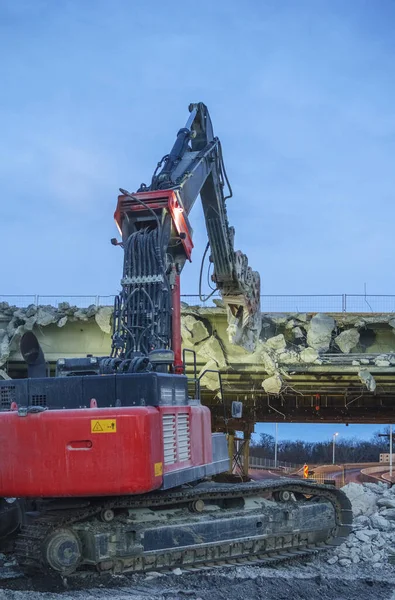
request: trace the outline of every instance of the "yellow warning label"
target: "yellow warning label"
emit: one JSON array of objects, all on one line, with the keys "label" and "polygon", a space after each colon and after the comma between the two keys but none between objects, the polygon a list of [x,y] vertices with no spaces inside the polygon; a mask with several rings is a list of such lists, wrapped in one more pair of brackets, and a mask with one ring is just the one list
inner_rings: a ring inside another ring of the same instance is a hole
[{"label": "yellow warning label", "polygon": [[95,420],[91,419],[91,433],[116,433],[116,419],[105,419]]},{"label": "yellow warning label", "polygon": [[154,464],[154,472],[155,476],[161,476],[163,473],[163,463],[161,462],[159,462]]}]

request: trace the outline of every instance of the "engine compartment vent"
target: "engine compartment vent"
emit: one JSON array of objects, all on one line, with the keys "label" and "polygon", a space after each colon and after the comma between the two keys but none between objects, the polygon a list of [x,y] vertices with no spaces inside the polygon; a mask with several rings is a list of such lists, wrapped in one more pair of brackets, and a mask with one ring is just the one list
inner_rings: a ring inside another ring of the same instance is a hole
[{"label": "engine compartment vent", "polygon": [[178,413],[177,418],[177,441],[178,459],[180,462],[187,461],[191,458],[190,440],[190,436],[189,413]]},{"label": "engine compartment vent", "polygon": [[15,386],[1,386],[0,389],[0,409],[8,409],[11,407],[11,403],[15,401],[16,401],[16,393]]},{"label": "engine compartment vent", "polygon": [[33,406],[37,406],[46,407],[47,405],[47,399],[46,394],[33,394],[31,398],[31,405]]},{"label": "engine compartment vent", "polygon": [[176,419],[175,414],[164,414],[162,418],[163,420],[163,432],[164,454],[164,461],[165,465],[171,465],[175,463],[177,458],[176,435]]}]

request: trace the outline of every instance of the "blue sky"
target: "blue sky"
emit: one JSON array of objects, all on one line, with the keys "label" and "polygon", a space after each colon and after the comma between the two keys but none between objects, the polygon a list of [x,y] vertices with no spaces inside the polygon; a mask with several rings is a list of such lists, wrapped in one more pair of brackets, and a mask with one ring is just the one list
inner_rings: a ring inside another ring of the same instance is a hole
[{"label": "blue sky", "polygon": [[[369,293],[393,293],[392,264],[395,253],[394,218],[395,171],[393,167],[395,120],[394,1],[384,0],[377,4],[369,0],[243,0],[200,0],[199,4],[177,0],[162,2],[110,0],[0,0],[0,150],[2,279],[1,294],[112,294],[118,291],[122,265],[121,251],[108,244],[116,232],[112,218],[119,186],[135,191],[142,181],[148,181],[158,160],[170,149],[177,131],[186,122],[188,103],[203,100],[210,109],[215,131],[222,141],[227,169],[235,194],[228,207],[230,222],[236,226],[236,245],[248,254],[252,266],[261,272],[262,290],[265,294],[362,293],[366,282]],[[207,239],[199,205],[191,214],[195,245],[194,262],[183,272],[183,293],[196,293],[199,263]]]}]

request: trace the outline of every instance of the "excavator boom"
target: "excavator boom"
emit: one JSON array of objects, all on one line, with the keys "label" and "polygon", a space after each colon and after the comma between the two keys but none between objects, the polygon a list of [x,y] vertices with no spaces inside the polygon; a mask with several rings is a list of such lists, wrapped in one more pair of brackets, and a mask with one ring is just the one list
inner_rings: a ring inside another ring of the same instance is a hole
[{"label": "excavator boom", "polygon": [[[193,244],[188,216],[200,193],[208,237],[210,259],[214,267],[212,278],[227,307],[230,339],[250,350],[254,349],[260,330],[260,275],[250,268],[246,255],[234,249],[234,228],[229,226],[225,201],[232,196],[224,165],[220,140],[215,136],[207,107],[202,103],[189,105],[190,115],[185,127],[179,130],[173,147],[158,164],[149,186],[142,184],[136,194],[130,194],[124,190],[118,201],[115,218],[122,237],[125,254],[123,289],[116,303],[113,355],[125,357],[139,351],[146,355],[153,348],[174,348],[179,355],[180,342],[178,333],[179,323],[173,324],[177,318],[179,299],[177,294],[171,293],[180,286],[178,278],[186,261],[191,259]],[[155,262],[137,265],[133,258],[138,254],[148,256],[142,246],[150,248],[150,256],[155,257]],[[180,358],[176,356],[176,369],[180,367]],[[227,184],[229,192],[228,196],[223,192]],[[154,336],[150,332],[156,328]]]}]

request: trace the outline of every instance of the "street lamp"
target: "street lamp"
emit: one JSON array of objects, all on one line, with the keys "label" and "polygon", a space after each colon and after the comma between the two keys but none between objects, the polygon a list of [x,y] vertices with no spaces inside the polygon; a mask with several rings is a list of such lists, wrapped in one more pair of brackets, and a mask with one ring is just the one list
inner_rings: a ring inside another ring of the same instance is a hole
[{"label": "street lamp", "polygon": [[339,434],[338,433],[334,433],[333,436],[333,459],[332,463],[334,466],[335,462],[335,444],[336,438]]}]

